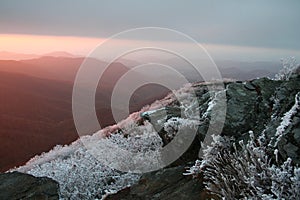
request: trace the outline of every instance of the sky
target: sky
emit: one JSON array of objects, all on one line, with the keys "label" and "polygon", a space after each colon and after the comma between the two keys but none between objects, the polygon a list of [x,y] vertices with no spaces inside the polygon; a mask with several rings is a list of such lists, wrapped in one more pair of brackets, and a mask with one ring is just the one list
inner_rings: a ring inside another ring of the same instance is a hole
[{"label": "sky", "polygon": [[[218,0],[189,0],[185,1],[173,0],[154,0],[150,1],[134,0],[30,0],[23,1],[13,0],[0,0],[0,51],[12,51],[30,53],[43,53],[58,50],[64,50],[73,53],[86,54],[94,48],[106,38],[125,30],[142,27],[160,27],[173,29],[189,35],[199,43],[204,45],[213,56],[224,59],[255,59],[259,60],[278,59],[288,55],[296,57],[300,55],[300,42],[299,38],[300,32],[300,0],[267,0],[263,1],[259,0],[245,1],[230,0],[224,1]],[[154,42],[163,42],[160,37],[153,37]],[[137,36],[136,40],[144,40],[143,36]],[[132,43],[136,38],[130,38]],[[31,44],[29,49],[28,44]]]}]

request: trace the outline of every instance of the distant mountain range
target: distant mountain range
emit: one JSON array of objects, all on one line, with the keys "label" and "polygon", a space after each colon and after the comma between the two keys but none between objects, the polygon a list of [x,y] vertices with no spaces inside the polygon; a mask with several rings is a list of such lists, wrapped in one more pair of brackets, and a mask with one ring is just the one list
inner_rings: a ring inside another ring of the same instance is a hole
[{"label": "distant mountain range", "polygon": [[[272,77],[278,72],[281,67],[280,62],[264,61],[255,61],[251,62],[232,60],[214,60],[217,66],[221,73],[222,77],[227,78],[233,78],[239,80],[247,80],[260,77]],[[72,58],[82,59],[85,57],[81,55],[76,55],[63,51],[56,51],[44,54],[33,54],[17,53],[4,51],[0,51],[0,61],[7,60],[21,61],[26,63],[33,64],[41,64],[42,62],[47,65],[53,64],[53,60],[57,59]],[[186,76],[189,81],[199,81],[199,76],[191,67],[188,63],[180,58],[176,57],[171,58],[167,59],[156,57],[149,59],[152,60],[156,60],[158,64],[161,62],[167,64]],[[137,66],[144,62],[139,62],[139,60],[133,60],[121,58],[115,62],[119,62],[128,67],[132,67]],[[198,60],[198,63],[201,67],[201,60]],[[56,76],[62,76],[58,75],[56,72]],[[149,60],[148,58],[143,60]],[[56,65],[52,66],[56,68]]]},{"label": "distant mountain range", "polygon": [[43,57],[47,56],[56,57],[63,57],[70,58],[79,57],[83,57],[81,56],[77,56],[67,52],[61,51],[57,51],[44,54],[33,54],[17,53],[5,51],[0,51],[0,60],[20,60],[31,59]]}]

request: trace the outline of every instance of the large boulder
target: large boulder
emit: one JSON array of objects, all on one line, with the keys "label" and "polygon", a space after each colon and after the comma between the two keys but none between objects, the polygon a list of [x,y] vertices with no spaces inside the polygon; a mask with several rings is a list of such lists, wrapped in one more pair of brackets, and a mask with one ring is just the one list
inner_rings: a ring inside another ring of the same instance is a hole
[{"label": "large boulder", "polygon": [[50,200],[59,200],[59,186],[57,182],[49,178],[44,177],[40,178],[30,175],[18,172],[10,172],[6,173],[0,174],[0,199],[7,200],[27,199]]},{"label": "large boulder", "polygon": [[182,166],[178,167],[163,169],[159,171],[147,173],[142,176],[139,182],[131,187],[123,189],[115,194],[107,196],[104,200],[145,200],[149,199],[154,200],[168,199],[179,200],[191,200],[206,199],[210,197],[203,190],[203,186],[200,179],[194,179],[189,176],[184,176],[185,168]]},{"label": "large boulder", "polygon": [[251,81],[245,82],[237,82],[228,84],[226,88],[227,102],[227,109],[226,118],[222,134],[229,136],[233,136],[238,139],[243,139],[245,133],[247,133],[250,129],[256,133],[260,133],[264,128],[265,124],[269,121],[272,114],[272,107],[273,103],[271,98],[276,90],[281,84],[281,81],[276,81],[265,78],[262,78]]}]

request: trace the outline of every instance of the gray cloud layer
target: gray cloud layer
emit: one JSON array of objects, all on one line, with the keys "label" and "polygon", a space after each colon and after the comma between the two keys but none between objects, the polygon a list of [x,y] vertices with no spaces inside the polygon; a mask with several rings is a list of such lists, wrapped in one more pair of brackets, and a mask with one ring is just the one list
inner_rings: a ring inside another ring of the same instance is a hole
[{"label": "gray cloud layer", "polygon": [[0,33],[11,33],[34,34],[57,35],[85,36],[94,37],[108,37],[113,34],[127,29],[146,26],[156,26],[170,28],[186,33],[200,42],[249,46],[269,47],[295,49],[300,49],[299,35],[300,35],[300,0],[281,1],[277,0],[263,1],[258,0],[248,1],[223,1],[209,0],[205,1],[197,0],[184,1],[170,0],[153,0],[149,1],[137,0],[45,0],[28,0],[24,1],[12,0],[1,0],[0,5]]}]

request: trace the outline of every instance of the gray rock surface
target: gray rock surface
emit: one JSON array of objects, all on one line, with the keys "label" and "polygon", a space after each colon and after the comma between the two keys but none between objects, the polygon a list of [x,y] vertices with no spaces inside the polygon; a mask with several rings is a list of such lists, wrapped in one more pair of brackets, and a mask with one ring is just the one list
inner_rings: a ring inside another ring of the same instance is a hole
[{"label": "gray rock surface", "polygon": [[0,174],[0,200],[15,200],[19,199],[30,200],[34,199],[35,200],[59,200],[59,186],[57,182],[49,178],[41,177],[43,178],[38,178],[31,175],[26,174],[17,172],[13,172],[7,173]]},{"label": "gray rock surface", "polygon": [[196,200],[201,199],[208,198],[203,190],[203,186],[200,179],[192,179],[192,177],[182,175],[185,170],[183,166],[165,169],[158,171],[144,174],[140,179],[139,183],[129,188],[124,189],[113,195],[110,195],[104,199],[107,200],[145,200],[149,199],[156,200],[164,199],[181,200]]},{"label": "gray rock surface", "polygon": [[162,139],[164,145],[168,144],[169,140],[170,141],[166,134],[166,133],[163,128],[164,127],[164,123],[169,119],[173,117],[182,117],[183,113],[182,113],[180,108],[176,106],[167,106],[160,109],[154,110],[155,111],[146,112],[142,113],[141,116],[144,120],[147,120],[152,123],[152,124],[154,128],[159,134]]}]

